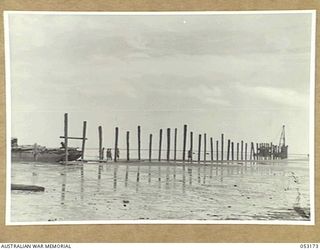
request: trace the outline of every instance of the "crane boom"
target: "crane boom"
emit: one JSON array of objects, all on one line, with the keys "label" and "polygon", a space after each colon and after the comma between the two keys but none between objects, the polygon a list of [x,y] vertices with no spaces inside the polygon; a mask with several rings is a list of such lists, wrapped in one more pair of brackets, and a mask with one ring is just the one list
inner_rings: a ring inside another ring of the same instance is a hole
[{"label": "crane boom", "polygon": [[279,142],[279,148],[280,148],[286,145],[285,138],[285,125],[283,125],[281,134]]}]

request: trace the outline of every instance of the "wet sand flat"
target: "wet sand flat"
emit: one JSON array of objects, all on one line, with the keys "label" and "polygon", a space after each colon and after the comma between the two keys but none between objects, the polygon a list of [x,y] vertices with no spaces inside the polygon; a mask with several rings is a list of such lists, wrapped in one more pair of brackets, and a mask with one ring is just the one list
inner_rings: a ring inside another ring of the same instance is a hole
[{"label": "wet sand flat", "polygon": [[22,163],[12,163],[12,183],[17,184],[39,185],[45,187],[45,192],[11,191],[11,222],[42,222],[49,223],[53,221],[122,220],[160,220],[193,220],[235,220],[280,221],[310,221],[309,178],[308,160],[276,163],[237,165],[186,165],[128,164],[123,163],[115,164],[89,164],[68,166],[48,164]]}]

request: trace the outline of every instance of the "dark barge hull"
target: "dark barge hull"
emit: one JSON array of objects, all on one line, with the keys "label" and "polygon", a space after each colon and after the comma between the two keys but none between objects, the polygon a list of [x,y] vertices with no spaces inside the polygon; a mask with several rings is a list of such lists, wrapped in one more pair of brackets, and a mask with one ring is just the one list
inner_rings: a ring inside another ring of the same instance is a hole
[{"label": "dark barge hull", "polygon": [[[35,152],[35,151],[36,150],[32,149],[12,148],[11,153],[11,160],[14,162],[20,162],[24,161],[29,162],[56,162],[54,163],[60,162],[65,160],[65,150],[63,149],[45,149],[39,152]],[[68,151],[68,161],[73,161],[77,160],[81,157],[82,153],[80,150],[70,148]]]}]

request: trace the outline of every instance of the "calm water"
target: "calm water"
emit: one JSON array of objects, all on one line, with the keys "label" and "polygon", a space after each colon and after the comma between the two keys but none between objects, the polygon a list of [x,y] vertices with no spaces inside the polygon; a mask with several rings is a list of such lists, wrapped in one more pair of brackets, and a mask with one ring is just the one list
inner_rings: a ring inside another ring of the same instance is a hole
[{"label": "calm water", "polygon": [[28,184],[44,186],[46,192],[11,191],[11,222],[22,222],[78,221],[87,220],[222,220],[309,220],[309,176],[307,160],[270,165],[208,166],[144,166],[124,165],[90,164],[71,166],[54,165],[50,164],[12,163],[12,183],[19,184]]}]

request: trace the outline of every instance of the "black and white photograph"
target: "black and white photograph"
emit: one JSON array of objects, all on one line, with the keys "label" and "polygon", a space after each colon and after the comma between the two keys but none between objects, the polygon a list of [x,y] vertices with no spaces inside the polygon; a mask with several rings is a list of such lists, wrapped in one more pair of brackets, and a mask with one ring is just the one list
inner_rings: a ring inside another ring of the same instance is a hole
[{"label": "black and white photograph", "polygon": [[315,11],[311,10],[290,11],[108,12],[4,11],[6,91],[7,194],[6,199],[6,225],[93,224],[275,224],[314,225],[314,119],[315,71]]}]

